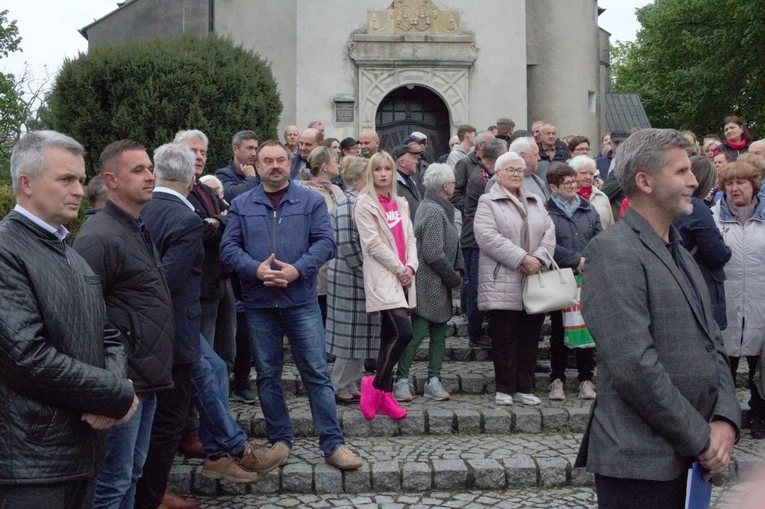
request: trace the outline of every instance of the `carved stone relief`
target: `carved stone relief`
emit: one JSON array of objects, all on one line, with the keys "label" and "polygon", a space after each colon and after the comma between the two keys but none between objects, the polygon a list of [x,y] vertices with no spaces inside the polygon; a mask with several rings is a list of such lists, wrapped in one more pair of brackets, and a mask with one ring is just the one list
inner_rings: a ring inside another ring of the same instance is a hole
[{"label": "carved stone relief", "polygon": [[443,11],[438,9],[431,0],[395,0],[386,11],[370,11],[368,15],[369,34],[415,34],[454,35],[463,33],[459,13],[455,11]]}]

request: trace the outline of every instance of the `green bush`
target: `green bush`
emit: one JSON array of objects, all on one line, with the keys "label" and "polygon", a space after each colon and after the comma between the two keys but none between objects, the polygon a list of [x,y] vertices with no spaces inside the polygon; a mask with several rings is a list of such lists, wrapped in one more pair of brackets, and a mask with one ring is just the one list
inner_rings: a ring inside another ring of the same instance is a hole
[{"label": "green bush", "polygon": [[231,156],[230,140],[233,134],[244,129],[254,129],[262,139],[276,137],[276,129],[282,107],[270,66],[257,55],[214,34],[201,38],[186,34],[177,38],[148,40],[95,48],[87,54],[65,62],[49,95],[43,122],[51,128],[69,135],[81,142],[87,150],[86,165],[90,176],[98,171],[98,156],[104,147],[115,140],[129,138],[144,144],[150,151],[171,140],[179,129],[200,129],[209,137],[207,171],[213,171],[227,164]]}]

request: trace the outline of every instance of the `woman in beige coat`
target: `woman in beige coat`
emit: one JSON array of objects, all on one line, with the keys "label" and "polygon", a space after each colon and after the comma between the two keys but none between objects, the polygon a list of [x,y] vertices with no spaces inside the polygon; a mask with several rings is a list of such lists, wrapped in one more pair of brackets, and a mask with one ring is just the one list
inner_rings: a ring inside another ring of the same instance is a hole
[{"label": "woman in beige coat", "polygon": [[407,202],[396,194],[395,164],[388,153],[382,151],[370,159],[367,171],[369,182],[366,192],[361,194],[356,203],[354,213],[363,255],[363,270],[367,313],[380,313],[381,324],[379,352],[376,377],[362,377],[360,409],[365,418],[371,420],[376,414],[387,415],[395,419],[406,417],[406,410],[400,407],[391,394],[393,386],[393,369],[412,337],[412,328],[408,311],[416,306],[416,293],[414,277],[418,264],[416,245]]},{"label": "woman in beige coat", "polygon": [[[318,193],[324,198],[329,213],[331,214],[337,200],[342,194],[342,190],[330,181],[339,175],[339,159],[337,153],[330,148],[321,145],[310,152],[307,163],[307,179],[302,181],[301,185]],[[328,285],[327,280],[328,262],[320,267],[317,277],[318,300],[324,325],[326,326],[327,308],[327,293]]]},{"label": "woman in beige coat", "polygon": [[524,159],[515,152],[508,152],[499,157],[494,165],[498,185],[493,186],[490,192],[480,197],[474,219],[474,234],[480,250],[479,261],[478,308],[488,313],[488,334],[492,341],[492,356],[495,370],[496,392],[495,403],[508,406],[514,402],[532,405],[541,404],[540,399],[531,394],[539,340],[544,314],[527,315],[523,308],[522,295],[523,278],[549,266],[555,246],[555,228],[542,200],[532,193],[527,193],[523,185]]},{"label": "woman in beige coat", "polygon": [[603,231],[615,223],[610,202],[607,196],[598,187],[594,185],[595,176],[598,172],[596,168],[595,160],[585,155],[578,155],[569,160],[569,165],[576,171],[577,190],[577,194],[583,199],[589,202],[598,213],[600,217],[601,224]]}]

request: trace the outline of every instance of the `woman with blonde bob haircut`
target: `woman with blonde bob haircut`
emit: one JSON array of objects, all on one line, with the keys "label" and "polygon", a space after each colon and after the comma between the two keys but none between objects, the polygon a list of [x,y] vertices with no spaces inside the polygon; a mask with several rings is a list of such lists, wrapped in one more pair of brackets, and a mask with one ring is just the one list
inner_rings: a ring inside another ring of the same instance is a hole
[{"label": "woman with blonde bob haircut", "polygon": [[719,173],[718,184],[725,194],[712,209],[716,224],[732,252],[732,256],[724,268],[727,327],[722,334],[734,381],[740,359],[745,356],[748,366],[748,377],[751,394],[749,404],[751,410],[752,438],[765,439],[765,402],[754,381],[757,363],[765,345],[765,284],[765,273],[762,269],[765,264],[765,201],[757,196],[761,185],[760,170],[744,162],[737,161],[725,165]]},{"label": "woman with blonde bob haircut", "polygon": [[379,314],[381,326],[380,333],[380,349],[378,357],[376,376],[362,378],[361,385],[360,410],[366,419],[371,420],[378,414],[401,420],[408,414],[392,397],[393,381],[393,369],[412,338],[413,333],[409,313],[410,309],[416,307],[415,273],[418,267],[418,258],[415,238],[407,200],[396,195],[396,173],[394,161],[387,152],[380,152],[371,157],[367,168],[368,184],[366,191],[360,194],[355,206],[354,214],[363,256],[363,271],[367,313]]}]

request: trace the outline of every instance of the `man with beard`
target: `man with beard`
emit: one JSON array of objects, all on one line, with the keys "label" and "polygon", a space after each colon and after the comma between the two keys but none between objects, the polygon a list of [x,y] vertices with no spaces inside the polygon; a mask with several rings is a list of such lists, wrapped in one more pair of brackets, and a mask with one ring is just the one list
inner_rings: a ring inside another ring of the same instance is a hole
[{"label": "man with beard", "polygon": [[216,170],[215,175],[223,185],[224,199],[229,203],[237,196],[258,185],[260,180],[254,168],[255,156],[258,146],[258,134],[251,130],[243,130],[235,134],[232,139],[232,159],[226,167]]},{"label": "man with beard", "polygon": [[614,172],[630,203],[621,221],[591,240],[583,254],[586,261],[582,291],[582,314],[596,342],[598,353],[598,394],[576,463],[594,473],[599,507],[641,508],[645,507],[684,508],[688,470],[696,461],[708,477],[726,469],[739,429],[740,411],[722,339],[714,317],[705,282],[692,256],[682,247],[681,238],[672,222],[692,212],[691,196],[697,185],[687,154],[689,143],[679,131],[667,129],[644,129],[622,143]]}]

